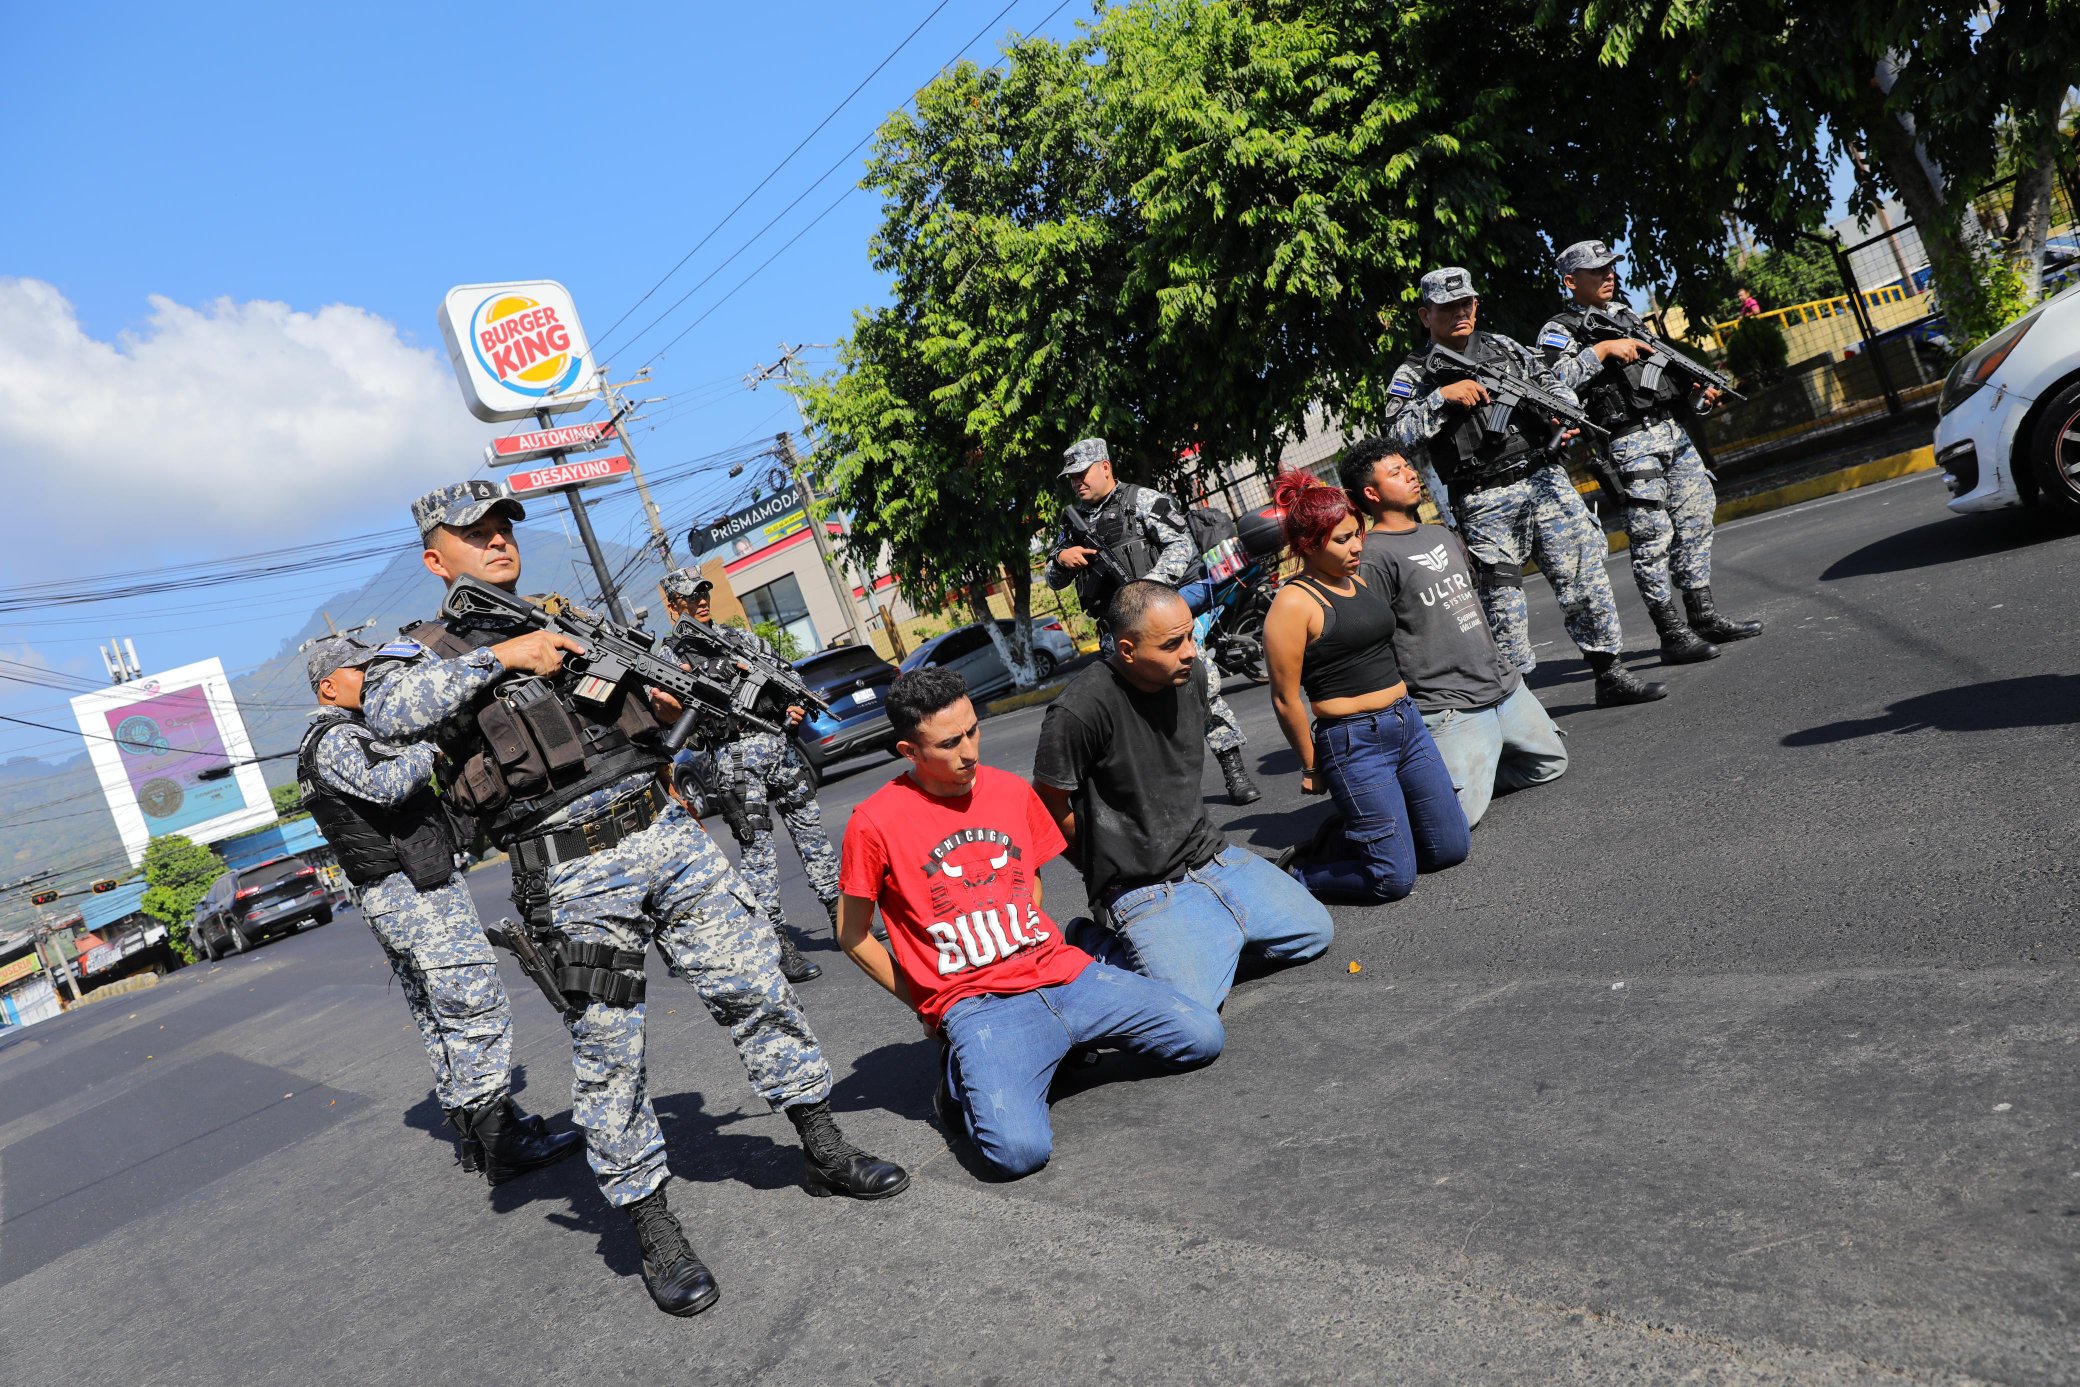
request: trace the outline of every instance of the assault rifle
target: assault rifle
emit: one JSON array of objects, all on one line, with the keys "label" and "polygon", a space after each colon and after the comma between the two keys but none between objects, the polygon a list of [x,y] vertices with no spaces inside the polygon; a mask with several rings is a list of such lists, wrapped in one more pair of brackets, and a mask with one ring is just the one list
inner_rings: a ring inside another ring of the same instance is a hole
[{"label": "assault rifle", "polygon": [[693,733],[703,714],[724,716],[767,732],[784,730],[784,705],[777,721],[770,716],[763,698],[771,681],[751,675],[743,656],[724,673],[713,669],[687,670],[663,638],[592,614],[553,597],[542,606],[474,579],[461,578],[453,582],[440,610],[443,617],[469,623],[495,617],[571,637],[585,648],[579,653],[566,652],[563,663],[570,697],[580,705],[604,712],[620,691],[659,690],[677,699],[685,710],[663,738],[665,752],[675,753]]},{"label": "assault rifle", "polygon": [[[762,724],[762,730],[786,729],[787,708],[794,706],[823,711],[830,705],[805,682],[796,668],[754,639],[738,644],[711,626],[687,616],[676,623],[666,640],[683,658],[715,675],[738,683],[738,703],[755,711],[756,717],[745,720]],[[726,739],[738,731],[734,725],[713,729]]]},{"label": "assault rifle", "polygon": [[1658,392],[1665,375],[1671,371],[1694,387],[1713,389],[1734,400],[1746,400],[1725,376],[1677,350],[1664,339],[1636,320],[1629,324],[1615,313],[1605,309],[1594,309],[1584,313],[1583,326],[1595,342],[1631,338],[1646,342],[1653,350],[1639,359],[1642,367],[1641,387]]},{"label": "assault rifle", "polygon": [[1608,440],[1609,431],[1595,424],[1579,407],[1541,388],[1524,376],[1494,364],[1479,362],[1440,344],[1432,344],[1424,358],[1423,369],[1429,379],[1446,383],[1469,379],[1477,383],[1489,394],[1489,402],[1480,408],[1484,433],[1494,437],[1508,432],[1511,415],[1518,407],[1528,406],[1544,418],[1549,416],[1563,421],[1546,442],[1550,448],[1567,425],[1600,440]]},{"label": "assault rifle", "polygon": [[1091,551],[1086,567],[1079,576],[1086,575],[1093,581],[1088,591],[1082,582],[1078,583],[1078,594],[1086,610],[1100,618],[1111,597],[1137,576],[1127,572],[1114,556],[1103,547],[1089,521],[1074,505],[1063,509],[1063,522],[1079,546]]}]

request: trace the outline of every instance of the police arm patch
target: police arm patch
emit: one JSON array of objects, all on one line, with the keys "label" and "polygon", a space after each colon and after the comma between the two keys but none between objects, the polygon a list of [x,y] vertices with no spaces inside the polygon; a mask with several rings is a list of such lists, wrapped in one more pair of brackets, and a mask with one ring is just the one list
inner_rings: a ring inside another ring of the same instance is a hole
[{"label": "police arm patch", "polygon": [[1414,383],[1411,379],[1401,376],[1396,376],[1390,383],[1388,393],[1392,396],[1405,399],[1413,398],[1415,391]]},{"label": "police arm patch", "polygon": [[423,653],[426,648],[419,643],[406,638],[384,644],[374,652],[374,658],[413,659]]},{"label": "police arm patch", "polygon": [[1572,340],[1568,333],[1557,325],[1549,325],[1538,340],[1540,346],[1564,350],[1572,345]]}]

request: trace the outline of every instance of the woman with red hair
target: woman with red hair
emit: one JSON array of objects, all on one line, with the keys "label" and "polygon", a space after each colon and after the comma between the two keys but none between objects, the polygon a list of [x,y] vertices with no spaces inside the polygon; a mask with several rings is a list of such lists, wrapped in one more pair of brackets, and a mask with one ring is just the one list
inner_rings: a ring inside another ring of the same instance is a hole
[{"label": "woman with red hair", "polygon": [[1359,576],[1364,527],[1345,493],[1300,470],[1280,475],[1274,491],[1289,546],[1304,570],[1282,586],[1265,618],[1264,641],[1275,713],[1303,768],[1303,794],[1331,793],[1341,820],[1288,869],[1317,896],[1375,902],[1399,900],[1411,892],[1417,872],[1442,870],[1463,861],[1471,848],[1469,830],[1451,778],[1401,676],[1391,641],[1397,624],[1391,602]]}]

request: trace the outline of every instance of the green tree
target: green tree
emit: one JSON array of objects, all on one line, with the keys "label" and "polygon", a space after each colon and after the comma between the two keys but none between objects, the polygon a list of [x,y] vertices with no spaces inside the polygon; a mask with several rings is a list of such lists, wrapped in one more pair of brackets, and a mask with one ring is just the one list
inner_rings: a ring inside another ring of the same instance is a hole
[{"label": "green tree", "polygon": [[803,653],[799,642],[792,632],[774,622],[764,620],[749,625],[743,617],[730,617],[724,624],[750,630],[768,644],[780,658],[790,661],[799,659]]},{"label": "green tree", "polygon": [[147,886],[141,902],[141,911],[167,926],[171,948],[183,962],[195,962],[197,955],[188,938],[188,929],[195,908],[215,880],[227,870],[221,858],[208,846],[195,843],[180,834],[169,834],[150,839],[142,865]]},{"label": "green tree", "polygon": [[[914,112],[892,115],[879,132],[863,184],[883,195],[882,221],[869,249],[874,266],[891,277],[891,304],[858,314],[832,374],[802,384],[797,393],[821,437],[816,463],[831,501],[854,517],[849,543],[859,559],[876,560],[885,546],[905,596],[923,611],[961,602],[986,628],[1020,687],[1032,684],[1029,560],[1033,536],[1056,512],[1059,451],[1080,436],[1103,432],[1123,459],[1175,456],[1174,447],[1145,424],[1143,355],[1121,312],[1125,267],[1117,255],[1123,209],[1107,183],[1112,174],[1095,121],[1090,44],[1024,40],[1009,46],[1001,69],[958,64],[918,93]],[[1008,576],[1015,619],[1008,639],[987,607],[987,588]]]},{"label": "green tree", "polygon": [[271,787],[270,794],[273,805],[279,817],[284,821],[310,817],[303,807],[300,786],[295,782]]},{"label": "green tree", "polygon": [[1706,0],[1546,0],[1549,23],[1596,35],[1600,61],[1636,82],[1640,97],[1667,110],[1693,179],[1723,182],[1733,210],[1774,241],[1825,216],[1832,170],[1844,158],[1857,169],[1855,209],[1868,214],[1888,189],[1898,197],[1919,232],[1944,310],[1966,338],[1984,331],[1991,311],[1986,285],[1985,229],[1970,210],[1968,197],[1997,171],[1997,131],[2004,120],[2015,122],[2023,143],[2040,158],[2053,145],[2061,103],[2075,75],[2072,35],[2080,24],[2080,5],[2071,0],[1989,6],[1974,0]]}]

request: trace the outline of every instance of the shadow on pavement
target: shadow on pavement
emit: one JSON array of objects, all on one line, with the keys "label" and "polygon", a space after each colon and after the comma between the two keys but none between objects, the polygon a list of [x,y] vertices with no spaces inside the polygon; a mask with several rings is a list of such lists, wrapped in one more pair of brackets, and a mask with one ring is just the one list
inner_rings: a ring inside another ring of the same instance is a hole
[{"label": "shadow on pavement", "polygon": [[1839,721],[1792,733],[1780,740],[1787,748],[1823,745],[1867,736],[1928,730],[1968,732],[2068,725],[2080,720],[2080,675],[2035,675],[1970,684],[1911,697],[1892,704],[1880,716]]},{"label": "shadow on pavement", "polygon": [[1825,581],[1907,571],[1986,557],[2072,535],[2073,531],[2039,510],[2027,510],[1985,514],[1953,515],[1878,540],[1839,558],[1819,575]]}]

